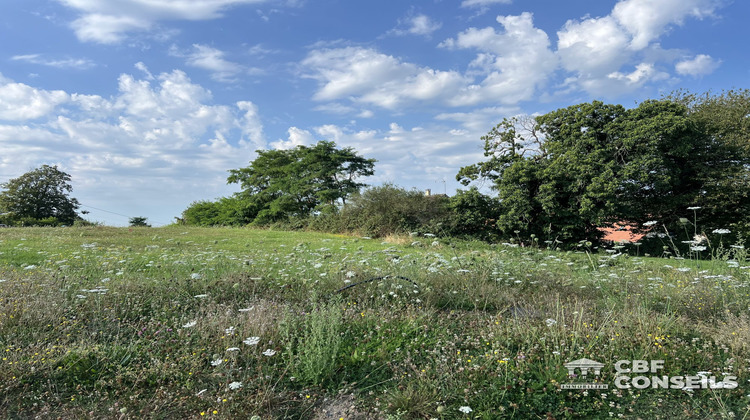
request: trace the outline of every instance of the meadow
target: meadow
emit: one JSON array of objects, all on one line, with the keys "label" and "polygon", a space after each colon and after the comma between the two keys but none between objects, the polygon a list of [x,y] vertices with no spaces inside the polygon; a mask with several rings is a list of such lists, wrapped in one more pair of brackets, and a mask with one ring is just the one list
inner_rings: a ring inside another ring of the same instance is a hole
[{"label": "meadow", "polygon": [[[0,418],[214,418],[479,419],[626,418],[750,418],[750,265],[742,248],[729,249],[712,260],[647,258],[623,254],[617,249],[559,251],[551,244],[535,247],[460,241],[427,234],[377,239],[307,232],[170,226],[162,228],[0,228]],[[664,374],[704,377],[701,389],[617,388],[613,363],[618,360],[664,360]],[[596,381],[610,386],[608,390],[565,390],[560,385],[572,381],[564,364],[583,357],[606,363]],[[736,376],[737,387],[722,387],[726,376]]]}]

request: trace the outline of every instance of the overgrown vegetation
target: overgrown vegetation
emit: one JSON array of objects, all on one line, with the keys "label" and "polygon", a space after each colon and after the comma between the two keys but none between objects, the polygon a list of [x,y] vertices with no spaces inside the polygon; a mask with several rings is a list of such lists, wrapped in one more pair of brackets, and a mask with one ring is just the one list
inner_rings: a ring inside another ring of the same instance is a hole
[{"label": "overgrown vegetation", "polygon": [[[558,251],[554,242],[525,248],[512,244],[497,245],[421,235],[381,240],[306,232],[172,226],[152,229],[104,228],[13,228],[3,230],[0,242],[0,417],[123,418],[322,418],[338,404],[350,410],[346,418],[687,418],[745,418],[750,415],[750,265],[739,247],[731,257],[717,252],[712,260],[629,257],[615,249],[597,251],[584,246],[577,252]],[[740,386],[730,389],[621,389],[614,386],[615,360],[665,360],[665,375],[733,375]],[[598,380],[611,386],[609,390],[562,390],[559,384],[571,381],[563,364],[584,357],[606,363]],[[364,282],[340,292],[342,287]]]},{"label": "overgrown vegetation", "polygon": [[[457,179],[468,186],[477,179],[489,180],[498,197],[483,194],[473,187],[450,196],[428,196],[389,184],[361,189],[364,185],[351,182],[343,189],[322,186],[339,184],[330,180],[372,175],[372,167],[348,149],[348,156],[354,160],[345,172],[350,175],[317,175],[320,171],[297,156],[314,155],[329,174],[336,173],[336,163],[325,163],[327,154],[335,162],[339,155],[332,143],[322,142],[312,148],[299,148],[294,151],[263,151],[251,167],[231,172],[230,182],[243,181],[244,192],[215,202],[196,202],[182,214],[185,224],[202,226],[233,225],[273,226],[385,237],[394,234],[430,232],[490,241],[524,238],[538,242],[553,241],[575,250],[583,240],[598,244],[603,234],[599,228],[623,221],[650,235],[635,248],[651,255],[687,255],[702,242],[687,238],[677,242],[677,236],[688,230],[707,241],[745,242],[750,236],[750,130],[746,116],[750,113],[750,90],[701,95],[679,92],[661,100],[648,100],[631,109],[599,102],[580,104],[538,116],[505,119],[483,137],[486,160],[460,169]],[[288,174],[300,172],[303,187],[288,180]],[[311,166],[308,171],[286,169],[295,165]],[[687,218],[686,209],[693,211]]]}]

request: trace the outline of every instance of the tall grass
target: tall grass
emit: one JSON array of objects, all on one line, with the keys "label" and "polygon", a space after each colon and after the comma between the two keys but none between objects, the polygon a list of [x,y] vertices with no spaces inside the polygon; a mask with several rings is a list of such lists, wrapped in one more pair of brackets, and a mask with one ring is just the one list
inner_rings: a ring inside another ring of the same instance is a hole
[{"label": "tall grass", "polygon": [[[383,418],[611,418],[742,418],[750,413],[750,264],[734,254],[708,261],[630,257],[615,250],[568,252],[420,236],[384,241],[347,236],[261,230],[175,227],[153,229],[83,228],[2,229],[0,235],[0,417],[125,418],[314,418],[338,403],[347,405],[338,417]],[[564,363],[584,356],[607,364],[599,380],[613,385],[615,360],[665,360],[667,375],[693,375],[701,370],[738,376],[737,389],[700,390],[616,389],[589,392],[561,390],[560,384],[569,381]]]}]

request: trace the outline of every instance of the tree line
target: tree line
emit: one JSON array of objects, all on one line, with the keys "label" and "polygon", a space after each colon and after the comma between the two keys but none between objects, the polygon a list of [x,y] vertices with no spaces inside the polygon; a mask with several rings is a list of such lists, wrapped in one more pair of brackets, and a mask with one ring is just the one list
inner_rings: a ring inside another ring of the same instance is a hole
[{"label": "tree line", "polygon": [[[378,235],[422,231],[494,241],[512,238],[518,242],[549,242],[573,244],[602,239],[600,227],[625,222],[664,240],[677,232],[709,234],[715,230],[732,233],[731,240],[742,243],[750,232],[750,89],[696,95],[682,90],[658,100],[647,100],[632,108],[595,101],[558,109],[543,115],[506,118],[482,137],[485,159],[460,169],[455,179],[469,188],[450,197],[426,195],[389,184],[368,188],[361,180],[373,174],[376,161],[361,156],[351,148],[339,148],[329,140],[288,150],[261,150],[248,167],[230,170],[227,182],[241,186],[241,192],[217,200],[193,202],[182,214],[179,222],[191,225],[272,225]],[[77,218],[77,201],[68,197],[70,176],[47,166],[1,185],[0,218],[43,222],[51,218],[68,224]],[[484,194],[471,185],[480,180],[491,183],[493,194]]]}]

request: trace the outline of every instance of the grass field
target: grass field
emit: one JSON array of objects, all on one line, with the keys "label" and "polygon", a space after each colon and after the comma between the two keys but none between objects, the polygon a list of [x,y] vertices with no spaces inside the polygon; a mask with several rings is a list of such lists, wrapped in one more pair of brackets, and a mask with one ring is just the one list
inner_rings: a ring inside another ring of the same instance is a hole
[{"label": "grass field", "polygon": [[[518,419],[579,418],[750,418],[750,263],[741,258],[706,261],[628,257],[613,250],[593,254],[471,243],[426,236],[380,239],[266,230],[170,227],[154,228],[0,228],[0,418],[360,418],[514,418]],[[614,363],[619,360],[665,360],[662,371],[641,375],[695,376],[704,380],[700,389],[618,388]],[[581,380],[569,377],[564,364],[583,357],[605,363],[600,376],[587,378],[609,386],[608,390],[564,390],[560,385]]]}]

